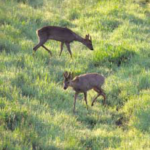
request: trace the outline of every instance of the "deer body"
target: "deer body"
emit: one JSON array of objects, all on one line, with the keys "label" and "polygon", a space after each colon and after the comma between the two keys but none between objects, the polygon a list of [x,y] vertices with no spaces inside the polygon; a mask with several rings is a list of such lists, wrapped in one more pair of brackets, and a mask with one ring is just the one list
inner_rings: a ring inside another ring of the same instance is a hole
[{"label": "deer body", "polygon": [[86,103],[87,108],[88,108],[87,101],[87,91],[91,90],[92,89],[94,90],[99,94],[93,99],[92,104],[93,107],[94,103],[99,96],[102,95],[104,99],[104,105],[105,103],[105,98],[106,100],[105,94],[102,89],[103,88],[101,88],[104,83],[105,79],[102,75],[95,73],[89,73],[75,77],[76,78],[72,79],[72,76],[69,72],[69,75],[66,71],[64,74],[65,79],[64,84],[64,89],[67,89],[69,86],[73,88],[75,92],[74,104],[74,108],[73,110],[75,113],[75,106],[77,97],[79,93],[84,93],[84,99]]},{"label": "deer body", "polygon": [[71,81],[70,85],[75,91],[80,93],[81,92],[86,92],[94,88],[95,87],[101,87],[103,85],[104,81],[104,77],[98,74],[94,73],[92,73],[94,74],[91,73],[87,74],[81,75],[77,77]]},{"label": "deer body", "polygon": [[[67,42],[69,43],[74,41],[75,39],[74,33],[70,30],[71,29],[66,28],[51,26],[46,26],[48,27],[44,27],[39,30],[38,31],[39,35],[46,34],[43,36],[48,36],[45,38],[50,39],[62,42]],[[71,38],[68,38],[69,37]]]},{"label": "deer body", "polygon": [[47,49],[44,45],[44,43],[48,40],[55,40],[61,42],[61,47],[60,56],[63,50],[63,46],[64,44],[66,45],[69,52],[72,58],[72,55],[70,47],[70,43],[74,41],[78,41],[85,45],[90,49],[93,50],[93,48],[90,36],[88,35],[87,34],[85,38],[83,38],[75,33],[71,30],[67,28],[60,27],[54,26],[47,26],[42,28],[38,30],[36,31],[38,32],[36,32],[39,39],[39,43],[32,49],[35,51],[41,46],[44,48],[52,55],[51,51]]}]

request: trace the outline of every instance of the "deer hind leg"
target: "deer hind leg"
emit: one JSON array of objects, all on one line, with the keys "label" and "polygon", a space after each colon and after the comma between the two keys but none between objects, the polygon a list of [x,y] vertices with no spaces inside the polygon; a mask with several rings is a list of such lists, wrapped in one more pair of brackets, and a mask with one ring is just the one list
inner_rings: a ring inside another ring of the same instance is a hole
[{"label": "deer hind leg", "polygon": [[93,106],[95,101],[96,101],[96,99],[100,96],[99,92],[97,95],[93,100],[91,106]]},{"label": "deer hind leg", "polygon": [[70,53],[71,59],[72,57],[72,53],[70,48],[70,44],[69,43],[65,43],[69,53]]},{"label": "deer hind leg", "polygon": [[101,88],[95,87],[96,88],[92,88],[99,94],[93,99],[92,104],[93,107],[94,103],[99,96],[102,95],[104,99],[103,103],[105,106],[106,102],[106,98],[105,94]]},{"label": "deer hind leg", "polygon": [[62,50],[63,52],[63,47],[64,43],[62,41],[61,44],[61,48],[59,56],[61,56]]}]

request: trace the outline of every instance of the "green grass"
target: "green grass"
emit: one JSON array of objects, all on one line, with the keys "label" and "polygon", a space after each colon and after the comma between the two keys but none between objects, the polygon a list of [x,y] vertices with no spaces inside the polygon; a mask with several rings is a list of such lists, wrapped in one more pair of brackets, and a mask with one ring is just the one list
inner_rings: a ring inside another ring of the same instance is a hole
[{"label": "green grass", "polygon": [[[150,29],[150,3],[145,0],[121,0],[104,1],[94,0],[34,0],[5,0],[7,1],[0,0],[0,150],[78,150],[150,150],[150,144],[150,72],[149,68],[150,64],[150,41],[149,37]],[[73,115],[73,100],[74,92],[70,89],[63,91],[63,71],[71,71],[76,75],[91,72],[96,72],[102,74],[107,78],[104,87],[107,97],[107,107],[103,107],[101,96],[92,108],[90,105],[92,100],[97,94],[93,91],[88,92],[88,99],[89,111],[86,110],[86,106],[83,99],[83,94],[79,95],[76,106],[77,113]],[[43,49],[40,47],[33,58],[32,52],[32,48],[38,41],[35,30],[47,25],[54,25],[68,27],[83,37],[88,33],[92,36],[93,41],[94,51],[90,51],[80,43],[76,42],[72,43],[71,48],[74,56],[72,60],[65,47],[61,57],[59,57],[60,43],[55,41],[50,41],[44,44],[52,50],[53,58]]]}]

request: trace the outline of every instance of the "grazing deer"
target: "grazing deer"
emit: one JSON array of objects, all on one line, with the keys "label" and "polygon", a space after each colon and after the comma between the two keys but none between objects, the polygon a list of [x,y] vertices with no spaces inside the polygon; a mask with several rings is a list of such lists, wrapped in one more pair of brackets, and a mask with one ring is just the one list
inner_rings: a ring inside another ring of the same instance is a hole
[{"label": "grazing deer", "polygon": [[32,49],[35,51],[41,46],[51,54],[49,55],[52,55],[51,51],[44,46],[44,44],[47,40],[51,39],[52,40],[60,41],[61,43],[61,48],[59,56],[61,56],[61,54],[63,50],[63,45],[65,44],[72,58],[72,53],[70,47],[70,43],[74,41],[76,41],[80,42],[86,46],[91,50],[93,50],[92,41],[91,36],[89,34],[84,37],[86,38],[83,38],[75,33],[71,30],[67,28],[52,26],[47,26],[45,27],[44,27],[36,31],[37,35],[39,39],[39,43]]},{"label": "grazing deer", "polygon": [[78,76],[73,79],[73,75],[71,73],[65,72],[64,75],[64,89],[66,90],[69,86],[72,87],[75,92],[74,102],[74,106],[73,111],[74,113],[75,111],[76,100],[79,93],[84,93],[84,99],[86,103],[87,108],[88,110],[87,97],[87,91],[92,89],[96,91],[98,94],[93,100],[91,105],[92,105],[93,107],[94,103],[99,96],[102,95],[104,99],[103,104],[106,104],[106,99],[105,94],[102,89],[101,87],[104,83],[105,78],[101,75],[96,73],[91,73],[85,74]]}]

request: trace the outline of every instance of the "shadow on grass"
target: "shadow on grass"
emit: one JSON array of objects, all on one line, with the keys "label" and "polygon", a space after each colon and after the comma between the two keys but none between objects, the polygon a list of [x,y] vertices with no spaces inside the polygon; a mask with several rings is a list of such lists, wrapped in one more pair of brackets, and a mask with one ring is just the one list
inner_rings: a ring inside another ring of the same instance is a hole
[{"label": "shadow on grass", "polygon": [[10,112],[9,111],[4,113],[3,120],[1,119],[3,118],[0,118],[1,123],[2,121],[4,122],[4,128],[5,126],[7,132],[10,130],[11,131],[11,135],[15,134],[16,130],[19,132],[19,136],[17,140],[13,139],[7,134],[7,141],[4,137],[3,139],[3,143],[1,148],[5,149],[14,148],[15,148],[21,145],[22,149],[25,148],[31,148],[31,146],[33,150],[41,149],[44,150],[50,149],[59,150],[60,148],[54,144],[52,143],[48,143],[47,140],[47,135],[50,139],[51,137],[53,140],[59,136],[61,136],[60,133],[60,128],[52,123],[53,122],[47,124],[44,122],[43,122],[37,118],[37,117],[30,114],[29,111],[15,110]]},{"label": "shadow on grass", "polygon": [[86,149],[91,149],[95,150],[100,149],[106,149],[110,147],[113,148],[118,148],[116,147],[120,146],[121,142],[121,138],[118,136],[117,135],[111,136],[105,135],[107,136],[100,136],[90,137],[84,140],[81,140],[81,141]]}]

